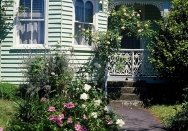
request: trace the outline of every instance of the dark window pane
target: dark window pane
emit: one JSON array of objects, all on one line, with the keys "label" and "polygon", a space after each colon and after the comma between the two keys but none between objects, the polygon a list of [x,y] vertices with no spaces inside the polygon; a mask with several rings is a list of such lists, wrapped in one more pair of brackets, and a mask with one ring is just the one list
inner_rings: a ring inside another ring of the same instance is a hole
[{"label": "dark window pane", "polygon": [[33,37],[32,41],[33,43],[31,44],[44,44],[44,21],[35,21],[37,22],[32,22],[33,26]]},{"label": "dark window pane", "polygon": [[24,8],[23,9],[23,10],[20,14],[20,18],[29,19],[31,18],[31,0],[20,0],[20,7]]},{"label": "dark window pane", "polygon": [[40,19],[44,18],[44,0],[33,0],[33,5],[32,3],[33,8],[32,11],[32,15],[33,19],[35,19],[40,18]]},{"label": "dark window pane", "polygon": [[76,21],[84,22],[84,2],[81,0],[76,0],[75,7],[75,17]]},{"label": "dark window pane", "polygon": [[93,5],[89,0],[87,3],[86,1],[85,8],[85,22],[92,23],[93,23]]}]

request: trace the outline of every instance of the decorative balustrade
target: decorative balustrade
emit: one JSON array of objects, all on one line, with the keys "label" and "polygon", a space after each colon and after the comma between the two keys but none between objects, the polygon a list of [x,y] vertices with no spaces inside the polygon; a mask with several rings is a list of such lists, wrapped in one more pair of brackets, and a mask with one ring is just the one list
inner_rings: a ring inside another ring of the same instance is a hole
[{"label": "decorative balustrade", "polygon": [[113,56],[111,56],[109,57],[110,61],[108,64],[108,72],[110,76],[122,76],[139,77],[147,77],[156,76],[157,74],[154,70],[152,66],[148,61],[147,52],[147,50],[141,49],[121,49],[120,51]]}]

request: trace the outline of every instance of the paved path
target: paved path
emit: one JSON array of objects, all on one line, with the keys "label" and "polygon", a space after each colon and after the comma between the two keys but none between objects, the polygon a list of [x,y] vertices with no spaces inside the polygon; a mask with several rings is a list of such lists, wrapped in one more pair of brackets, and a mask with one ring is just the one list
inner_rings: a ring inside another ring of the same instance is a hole
[{"label": "paved path", "polygon": [[159,121],[149,112],[145,109],[139,108],[133,107],[135,108],[125,107],[119,107],[115,109],[114,109],[117,114],[121,116],[124,120],[125,122],[125,126],[120,130],[123,131],[154,131],[165,131],[162,127]]}]

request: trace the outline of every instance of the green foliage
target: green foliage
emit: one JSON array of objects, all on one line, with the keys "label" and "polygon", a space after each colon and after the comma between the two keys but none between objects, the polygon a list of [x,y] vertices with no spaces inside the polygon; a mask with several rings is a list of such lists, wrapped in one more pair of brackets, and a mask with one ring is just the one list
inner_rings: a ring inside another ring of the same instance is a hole
[{"label": "green foliage", "polygon": [[0,98],[6,99],[10,99],[14,100],[17,99],[17,93],[18,89],[15,85],[8,83],[0,83]]},{"label": "green foliage", "polygon": [[11,28],[12,30],[12,23],[9,23],[8,21],[10,18],[6,13],[8,6],[12,5],[13,3],[13,1],[11,0],[0,0],[0,24],[1,22],[0,27],[0,42],[1,44],[2,40],[4,40],[10,30]]},{"label": "green foliage", "polygon": [[151,110],[152,113],[159,118],[162,124],[167,128],[170,126],[170,122],[177,113],[177,112],[181,110],[181,105],[155,105],[151,106],[149,110]]},{"label": "green foliage", "polygon": [[0,127],[6,128],[8,125],[9,121],[11,121],[11,120],[15,114],[17,110],[17,104],[11,100],[0,99],[0,117],[1,115],[0,120]]},{"label": "green foliage", "polygon": [[72,69],[68,67],[68,61],[66,58],[65,54],[60,54],[56,53],[54,56],[50,55],[51,56],[46,56],[33,58],[28,60],[26,64],[27,64],[27,69],[29,70],[25,73],[28,80],[29,84],[27,85],[29,89],[26,91],[34,92],[38,92],[41,98],[42,97],[48,97],[49,90],[50,91],[51,91],[58,94],[61,94],[63,90],[73,78],[73,74]]},{"label": "green foliage", "polygon": [[[80,130],[84,131],[88,130],[95,131],[114,131],[118,130],[118,126],[122,126],[124,123],[121,119],[117,120],[117,118],[115,114],[108,109],[107,103],[102,90],[96,87],[90,83],[84,78],[76,77],[72,80],[69,73],[64,73],[69,69],[67,64],[67,60],[65,56],[59,58],[60,55],[56,54],[55,57],[49,57],[52,59],[48,59],[43,57],[39,57],[32,59],[28,65],[28,70],[27,74],[29,83],[26,93],[26,98],[20,103],[19,110],[15,117],[11,122],[8,129],[9,130],[17,131],[22,130],[33,131],[37,130],[44,131],[48,130],[59,131],[69,131]],[[81,73],[80,76],[84,76]],[[41,91],[43,92],[41,96]]]},{"label": "green foliage", "polygon": [[149,49],[151,56],[150,55],[150,60],[151,62],[159,73],[163,76],[167,78],[173,78],[174,80],[185,81],[187,80],[188,68],[188,59],[187,61],[188,55],[188,8],[188,4],[187,0],[173,0],[172,3],[172,7],[170,11],[168,16],[159,22],[158,25],[160,28],[158,33],[151,44],[149,45]]},{"label": "green foliage", "polygon": [[151,26],[151,22],[149,21],[143,21],[141,18],[141,13],[140,11],[136,11],[133,6],[127,6],[123,5],[118,7],[117,7],[111,11],[108,22],[109,24],[108,29],[111,31],[115,32],[119,32],[121,36],[135,36],[135,37],[147,39],[152,37],[154,32],[153,31],[150,27]]}]

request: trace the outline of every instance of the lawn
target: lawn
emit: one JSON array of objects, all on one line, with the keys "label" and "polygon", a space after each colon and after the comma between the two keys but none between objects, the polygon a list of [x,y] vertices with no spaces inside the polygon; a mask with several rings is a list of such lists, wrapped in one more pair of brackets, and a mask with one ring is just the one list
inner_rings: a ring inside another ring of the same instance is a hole
[{"label": "lawn", "polygon": [[0,100],[0,127],[6,128],[6,127],[8,123],[14,115],[16,113],[17,105],[14,101],[7,100],[1,99]]},{"label": "lawn", "polygon": [[153,105],[155,106],[151,106],[149,109],[153,114],[159,118],[162,124],[166,127],[168,127],[170,123],[170,120],[175,116],[177,112],[181,110],[181,105]]}]

